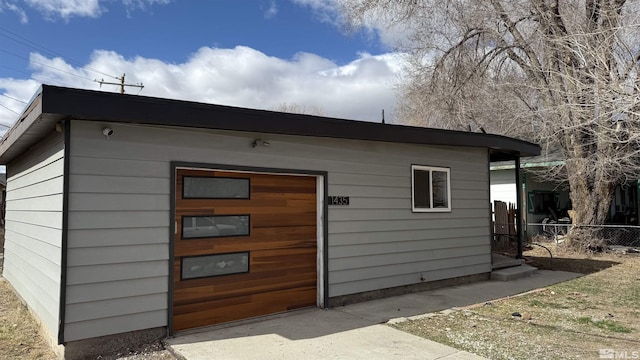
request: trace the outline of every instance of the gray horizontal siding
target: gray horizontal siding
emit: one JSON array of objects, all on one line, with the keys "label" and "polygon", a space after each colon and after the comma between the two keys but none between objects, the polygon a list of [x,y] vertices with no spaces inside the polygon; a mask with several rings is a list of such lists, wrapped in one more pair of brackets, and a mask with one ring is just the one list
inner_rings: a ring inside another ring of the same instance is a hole
[{"label": "gray horizontal siding", "polygon": [[[90,337],[139,329],[139,323],[123,321],[123,316],[140,317],[157,326],[166,326],[166,304],[153,300],[167,295],[168,287],[163,287],[168,278],[170,209],[170,161],[322,171],[328,171],[328,195],[351,196],[349,207],[329,207],[329,296],[335,296],[419,282],[420,274],[433,280],[490,271],[489,245],[488,170],[486,149],[431,147],[333,139],[304,139],[286,136],[233,133],[114,124],[103,124],[75,121],[72,126],[69,237],[68,314],[66,334],[74,339],[78,336]],[[450,167],[452,180],[452,213],[411,213],[410,164]],[[130,298],[140,300],[134,308],[120,310],[115,304]],[[266,138],[272,145],[267,148],[253,148],[250,143],[256,138]],[[107,141],[101,133],[102,126],[114,128],[114,135]],[[89,296],[82,293],[104,285],[110,290],[95,292]],[[150,308],[165,307],[145,312],[144,302],[148,302]],[[96,305],[110,310],[92,312]]]},{"label": "gray horizontal siding", "polygon": [[165,293],[160,292],[153,294],[144,294],[136,296],[120,297],[109,296],[106,300],[100,300],[72,303],[67,303],[66,318],[66,322],[71,323],[122,316],[123,315],[133,315],[150,311],[167,309],[167,298]]},{"label": "gray horizontal siding", "polygon": [[[52,280],[58,281],[60,271],[56,269],[61,265],[61,257],[51,257],[51,253],[60,253],[60,248],[58,244],[52,244],[51,242],[40,240],[36,237],[29,236],[15,230],[15,229],[5,231],[6,237],[11,238],[12,242],[7,242],[5,246],[6,250],[12,250],[18,253],[22,250],[26,250],[25,255],[36,256],[35,263],[41,263],[45,259],[44,264],[51,268],[46,270],[47,275],[55,276]],[[61,231],[56,229],[56,236],[61,236]],[[51,241],[51,237],[47,240]]]},{"label": "gray horizontal siding", "polygon": [[[38,224],[21,222],[11,222],[10,227],[8,223],[5,232],[9,232],[21,234],[23,235],[54,246],[60,248],[60,240],[62,236],[62,230],[59,228],[52,228]],[[60,261],[55,259],[55,257],[51,257],[51,262]],[[5,236],[5,238],[10,238],[10,236]]]},{"label": "gray horizontal siding", "polygon": [[[426,261],[431,261],[430,265],[439,264],[435,261],[446,261],[453,258],[456,262],[460,257],[467,256],[474,256],[479,253],[485,253],[487,245],[470,245],[470,246],[448,249],[426,250],[420,250],[397,252],[393,251],[388,253],[372,255],[362,254],[355,255],[348,257],[334,258],[332,266],[332,272],[342,280],[348,281],[348,278],[339,276],[340,271],[349,271],[353,269],[357,269],[368,268],[372,262],[379,266],[394,265],[400,263],[404,264],[419,263]],[[451,265],[457,266],[457,263],[451,262]],[[371,272],[369,275],[373,277],[375,273]],[[481,259],[486,262],[486,257]]]},{"label": "gray horizontal siding", "polygon": [[[5,262],[6,266],[3,270],[3,274],[20,273],[30,278],[21,282],[16,282],[16,286],[22,288],[27,289],[33,295],[39,297],[35,301],[46,306],[51,299],[58,303],[59,286],[57,283],[60,277],[60,268],[51,262],[43,261],[39,255],[21,247],[10,244],[5,246]],[[58,309],[47,311],[52,315],[57,316]],[[11,276],[5,277],[13,283]],[[34,284],[28,283],[33,282]]]},{"label": "gray horizontal siding", "polygon": [[[410,177],[410,172],[403,171],[394,176],[390,175],[342,173],[333,173],[329,180],[330,186],[335,186],[339,189],[346,187],[361,186],[366,187],[358,191],[363,191],[368,187],[370,192],[374,188],[386,190],[392,192],[411,187]],[[478,190],[488,184],[488,179],[479,179],[478,175],[487,172],[457,171],[452,174],[452,187],[461,190]],[[430,164],[422,160],[421,164],[425,163]]]},{"label": "gray horizontal siding", "polygon": [[[12,168],[9,171],[11,177],[12,187],[11,191],[14,192],[21,189],[32,187],[41,183],[45,183],[59,178],[63,170],[64,165],[60,153],[63,139],[59,136],[52,136],[37,147],[28,152],[18,159],[10,164]],[[48,149],[44,149],[45,146],[52,146]],[[8,191],[7,195],[10,195]]]},{"label": "gray horizontal siding", "polygon": [[169,178],[157,178],[133,176],[129,177],[119,176],[114,176],[106,175],[75,175],[74,180],[70,187],[70,192],[79,193],[95,193],[97,192],[112,193],[113,188],[119,188],[121,194],[166,194],[166,190],[169,186]]},{"label": "gray horizontal siding", "polygon": [[129,211],[95,211],[91,212],[85,211],[74,211],[70,210],[69,221],[69,230],[84,229],[98,229],[121,228],[142,228],[165,227],[169,224],[169,211],[158,211],[150,209],[149,210]]},{"label": "gray horizontal siding", "polygon": [[[424,216],[424,219],[399,220],[351,221],[335,221],[330,224],[329,234],[378,231],[401,230],[414,230],[435,229],[444,229],[455,234],[458,229],[469,228],[473,228],[478,229],[487,224],[487,219],[479,218],[464,218],[463,221],[455,219],[428,219],[428,216]],[[431,234],[424,234],[423,236],[427,237]],[[485,206],[488,207],[488,200]],[[479,233],[486,233],[486,230]]]},{"label": "gray horizontal siding", "polygon": [[149,209],[169,211],[169,195],[163,195],[159,196],[156,194],[102,194],[76,193],[69,205],[70,211],[144,211]]},{"label": "gray horizontal siding", "polygon": [[[381,277],[368,277],[358,281],[363,288],[375,289],[380,288],[386,288],[398,286],[397,284],[414,284],[422,281],[427,282],[440,280],[469,275],[479,274],[487,272],[486,259],[480,259],[481,262],[477,264],[465,265],[458,263],[455,268],[442,268],[433,271],[409,272],[397,275],[389,275]],[[341,283],[337,283],[332,286],[335,292],[340,293],[348,294],[352,293],[352,282],[345,282]]]},{"label": "gray horizontal siding", "polygon": [[87,284],[77,284],[69,288],[67,292],[67,304],[88,303],[101,300],[115,298],[126,298],[150,294],[160,294],[165,292],[168,286],[168,280],[165,273],[163,276],[136,279],[128,281],[125,287],[118,281],[109,281]]},{"label": "gray horizontal siding", "polygon": [[[329,217],[329,221],[348,221],[371,220],[401,220],[414,218],[417,219],[424,220],[424,215],[418,213],[407,215],[407,208],[401,209],[358,209],[358,211],[354,211],[350,208],[335,207],[330,210]],[[477,209],[456,209],[456,219],[475,218],[477,217]],[[432,213],[429,217],[430,220],[445,220],[451,218],[451,213],[443,212],[441,213]]]},{"label": "gray horizontal siding", "polygon": [[10,190],[11,192],[7,191],[7,201],[18,199],[29,199],[47,196],[54,194],[58,194],[63,185],[63,179],[60,172],[57,177],[39,182],[35,182],[31,184]]},{"label": "gray horizontal siding", "polygon": [[58,211],[63,198],[63,194],[54,194],[50,195],[46,195],[37,197],[15,198],[12,201],[12,210],[19,211]]},{"label": "gray horizontal siding", "polygon": [[[55,286],[55,282],[49,277],[42,275],[42,268],[37,268],[30,264],[28,264],[24,258],[10,250],[5,250],[5,254],[3,276],[12,284],[14,288],[27,303],[30,308],[36,313],[38,317],[47,327],[52,336],[57,336],[57,326],[58,313],[58,309],[53,309],[51,304],[59,304],[59,286]],[[59,270],[49,273],[53,276],[60,275]],[[28,279],[27,281],[21,279]]]},{"label": "gray horizontal siding", "polygon": [[[379,209],[411,209],[411,198],[403,199],[376,197],[371,197],[367,198],[361,197],[351,197],[349,206],[349,210]],[[452,208],[457,209],[472,209],[485,208],[488,206],[489,200],[486,194],[483,199],[475,198],[466,198],[452,197]]]},{"label": "gray horizontal siding", "polygon": [[[119,282],[124,290],[130,286],[129,281],[134,280],[147,278],[164,277],[168,277],[168,268],[167,259],[160,261],[151,261],[128,263],[118,263],[97,265],[68,267],[67,280],[68,289],[76,285],[95,284],[106,282]],[[168,289],[164,289],[165,294]]]},{"label": "gray horizontal siding", "polygon": [[166,305],[163,309],[140,312],[133,314],[128,314],[105,317],[97,320],[92,320],[72,322],[67,322],[65,326],[65,339],[71,341],[114,334],[115,329],[131,329],[129,331],[148,329],[158,327],[166,326]]},{"label": "gray horizontal siding", "polygon": [[[331,257],[335,260],[345,258],[354,258],[374,255],[387,256],[391,256],[399,254],[407,254],[416,252],[420,252],[430,255],[426,258],[450,258],[450,257],[471,255],[483,252],[488,244],[482,244],[478,245],[475,237],[470,237],[466,238],[459,238],[454,247],[449,239],[443,239],[428,241],[421,240],[411,241],[398,241],[391,243],[376,244],[373,246],[367,246],[365,250],[361,245],[349,245],[340,247],[340,251]],[[416,257],[413,255],[406,255],[407,260]],[[372,262],[377,264],[379,262]]]},{"label": "gray horizontal siding", "polygon": [[61,267],[62,217],[64,158],[64,146],[62,134],[53,133],[7,166],[5,245],[3,276],[7,279],[47,327],[49,332],[53,337],[57,337],[59,312]]},{"label": "gray horizontal siding", "polygon": [[[332,234],[329,238],[329,244],[330,248],[335,246],[362,245],[372,244],[372,247],[379,243],[392,243],[404,241],[425,241],[424,229],[412,230],[397,230],[381,232],[366,231],[354,233],[346,233]],[[479,229],[475,227],[456,229],[458,230],[454,232],[449,229],[434,229],[430,234],[433,239],[427,242],[433,246],[447,247],[451,246],[451,239],[461,238],[462,239],[473,238],[484,235],[489,236],[490,232],[489,229]]]},{"label": "gray horizontal siding", "polygon": [[98,265],[107,264],[141,262],[157,260],[166,260],[168,252],[168,243],[162,244],[151,244],[137,245],[115,246],[87,247],[68,249],[68,266]]},{"label": "gray horizontal siding", "polygon": [[112,229],[99,228],[99,232],[94,229],[76,229],[68,235],[68,248],[77,249],[87,247],[98,247],[111,246],[116,247],[121,246],[147,244],[155,244],[166,245],[168,233],[166,228],[157,228],[152,227],[148,228],[110,228]]},{"label": "gray horizontal siding", "polygon": [[[371,279],[388,277],[394,274],[409,274],[414,273],[416,264],[419,264],[421,273],[422,272],[456,268],[463,266],[475,265],[482,264],[487,261],[486,257],[483,253],[482,255],[474,255],[450,257],[438,259],[430,259],[426,262],[423,260],[409,261],[405,260],[390,264],[378,265],[375,267],[361,267],[343,270],[336,270],[331,272],[340,280],[335,283],[351,283],[355,281],[359,281],[365,278]],[[417,276],[419,279],[420,272]]]},{"label": "gray horizontal siding", "polygon": [[62,228],[62,213],[59,211],[53,211],[49,210],[45,211],[37,210],[17,210],[11,209],[11,211],[7,211],[5,219],[8,222],[26,224],[35,224],[49,228],[60,229]]}]

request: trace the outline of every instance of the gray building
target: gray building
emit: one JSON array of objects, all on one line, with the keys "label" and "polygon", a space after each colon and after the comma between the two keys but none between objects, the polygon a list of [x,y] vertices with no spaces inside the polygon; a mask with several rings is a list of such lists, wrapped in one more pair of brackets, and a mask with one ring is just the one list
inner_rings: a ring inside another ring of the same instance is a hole
[{"label": "gray building", "polygon": [[70,349],[102,339],[131,334],[161,336],[177,331],[311,306],[326,307],[420,288],[425,283],[471,281],[486,278],[491,270],[491,243],[489,163],[539,154],[539,146],[502,136],[346,120],[83,90],[43,85],[19,119],[0,142],[0,163],[7,165],[6,231],[4,276],[40,319],[55,342]]}]

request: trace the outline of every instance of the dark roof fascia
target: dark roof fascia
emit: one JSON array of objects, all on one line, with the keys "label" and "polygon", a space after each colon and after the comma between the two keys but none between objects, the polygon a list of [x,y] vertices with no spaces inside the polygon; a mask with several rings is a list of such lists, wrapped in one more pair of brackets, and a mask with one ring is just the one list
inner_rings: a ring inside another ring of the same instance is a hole
[{"label": "dark roof fascia", "polygon": [[[550,148],[546,147],[541,150],[541,154],[537,156],[525,157],[521,159],[520,168],[544,168],[564,165],[565,161],[562,150],[558,148]],[[515,165],[512,160],[504,162],[500,161],[492,161],[491,170],[514,169]]]},{"label": "dark roof fascia", "polygon": [[[565,161],[559,161],[537,162],[530,163],[526,162],[521,162],[520,169],[532,169],[536,168],[541,169],[550,167],[561,166],[565,164]],[[499,161],[501,162],[492,162],[490,165],[490,171],[503,170],[511,170],[515,169],[515,164],[509,162],[505,162]]]},{"label": "dark roof fascia", "polygon": [[42,117],[42,86],[35,94],[23,112],[9,130],[5,133],[0,141],[0,164],[6,164],[17,156],[25,151],[39,141],[45,134],[50,132],[49,130],[43,131],[42,126],[43,122]]},{"label": "dark roof fascia", "polygon": [[[478,147],[489,148],[493,161],[514,159],[515,157],[537,155],[541,152],[539,145],[499,135],[486,134],[368,122],[243,108],[176,100],[43,85],[41,89],[41,113],[54,121],[66,118],[124,123],[188,127],[247,132],[378,141],[413,144]],[[6,162],[5,149],[0,148],[0,162]]]}]

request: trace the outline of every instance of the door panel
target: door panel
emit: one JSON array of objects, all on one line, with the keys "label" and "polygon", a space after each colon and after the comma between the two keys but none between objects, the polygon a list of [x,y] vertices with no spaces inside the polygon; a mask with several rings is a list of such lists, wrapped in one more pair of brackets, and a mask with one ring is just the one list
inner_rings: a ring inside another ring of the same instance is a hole
[{"label": "door panel", "polygon": [[[315,306],[317,295],[317,227],[316,178],[311,176],[277,175],[220,171],[179,169],[176,178],[176,232],[174,244],[174,267],[173,326],[176,331],[290,310],[295,308]],[[185,274],[215,274],[244,269],[237,261],[242,261],[244,252],[248,254],[248,272],[189,279],[181,279],[183,262],[192,267]],[[183,177],[199,179],[189,181],[187,198],[183,197]],[[210,184],[225,186],[232,190],[206,188]],[[248,179],[249,197],[244,189]],[[200,178],[222,178],[210,181]],[[205,255],[232,254],[211,257]],[[193,256],[205,256],[194,261]],[[198,196],[223,198],[194,198]],[[233,179],[239,179],[238,184],[234,184]],[[228,198],[238,193],[238,198]]]}]

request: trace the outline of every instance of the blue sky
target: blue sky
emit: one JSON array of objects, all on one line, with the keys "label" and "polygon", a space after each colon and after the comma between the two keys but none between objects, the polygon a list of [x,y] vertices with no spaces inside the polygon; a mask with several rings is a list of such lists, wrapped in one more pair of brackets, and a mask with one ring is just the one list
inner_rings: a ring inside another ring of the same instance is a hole
[{"label": "blue sky", "polygon": [[389,38],[382,27],[346,33],[339,21],[341,14],[335,0],[0,0],[0,123],[10,125],[41,83],[116,92],[113,86],[100,86],[93,79],[115,81],[114,77],[127,73],[127,82],[145,84],[144,90],[128,89],[129,93],[266,109],[275,109],[284,104],[295,104],[318,111],[328,116],[377,121],[382,108],[391,116],[395,105],[394,87],[401,73],[401,56],[392,51],[390,45],[380,40]]}]

